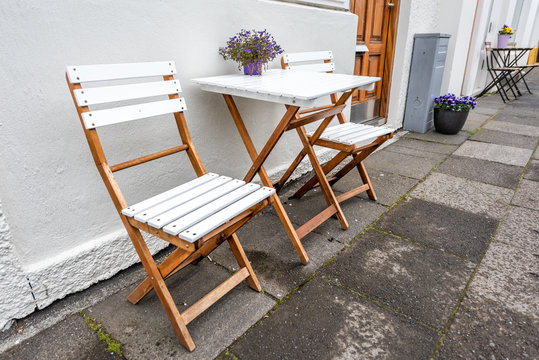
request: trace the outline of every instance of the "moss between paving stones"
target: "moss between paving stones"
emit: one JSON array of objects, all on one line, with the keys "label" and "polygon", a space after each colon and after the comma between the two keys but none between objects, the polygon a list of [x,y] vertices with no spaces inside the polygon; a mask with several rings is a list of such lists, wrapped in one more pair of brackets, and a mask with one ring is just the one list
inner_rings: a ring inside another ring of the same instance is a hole
[{"label": "moss between paving stones", "polygon": [[106,347],[105,352],[113,352],[119,356],[123,357],[121,350],[121,344],[117,341],[113,339],[110,335],[104,331],[102,325],[98,324],[96,320],[85,315],[85,310],[81,310],[80,314],[83,318],[83,319],[87,326],[97,334],[99,340],[107,344],[107,349]]}]

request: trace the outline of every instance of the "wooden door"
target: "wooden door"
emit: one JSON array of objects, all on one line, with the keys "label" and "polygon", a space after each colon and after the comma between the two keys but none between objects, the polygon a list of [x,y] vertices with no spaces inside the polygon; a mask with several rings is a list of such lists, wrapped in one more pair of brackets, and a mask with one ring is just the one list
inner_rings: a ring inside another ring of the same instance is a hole
[{"label": "wooden door", "polygon": [[358,91],[353,95],[352,100],[353,105],[375,100],[380,116],[385,116],[390,77],[396,26],[396,22],[398,14],[398,0],[351,0],[350,5],[350,10],[358,16],[358,20],[357,37],[356,41],[358,45],[364,45],[368,48],[368,52],[356,52],[355,65],[354,74],[358,75],[382,77],[382,81],[378,82],[373,91]]}]

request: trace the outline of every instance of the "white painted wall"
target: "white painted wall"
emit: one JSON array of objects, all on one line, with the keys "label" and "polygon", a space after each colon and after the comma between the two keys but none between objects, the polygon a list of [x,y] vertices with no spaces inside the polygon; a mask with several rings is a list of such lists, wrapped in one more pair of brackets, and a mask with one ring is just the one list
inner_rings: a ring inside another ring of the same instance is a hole
[{"label": "white painted wall", "polygon": [[[524,0],[522,8],[521,16],[519,20],[518,28],[515,33],[515,40],[519,47],[537,47],[538,38],[539,34],[534,33],[534,27],[536,20],[539,16],[539,0]],[[523,57],[522,62],[526,63],[527,59]]]},{"label": "white painted wall", "polygon": [[415,33],[432,33],[437,32],[437,26],[439,19],[438,9],[440,0],[412,0],[408,1],[401,1],[399,12],[399,16],[393,70],[391,83],[390,96],[387,121],[388,125],[397,128],[402,127],[403,117],[404,113],[413,45],[413,37]]},{"label": "white painted wall", "polygon": [[441,1],[439,8],[439,16],[438,31],[441,33],[448,33],[452,35],[449,41],[448,51],[441,89],[441,94],[448,93],[454,93],[460,96],[464,76],[470,43],[472,33],[477,0],[455,0],[453,1]]},{"label": "white painted wall", "polygon": [[[59,298],[106,278],[136,261],[135,255],[93,162],[64,79],[64,67],[69,64],[86,64],[175,60],[188,106],[187,119],[200,154],[208,170],[240,177],[247,171],[250,161],[220,95],[200,91],[190,78],[237,72],[236,65],[222,60],[216,51],[231,35],[243,28],[267,29],[287,51],[334,50],[337,68],[344,73],[353,73],[357,17],[349,13],[272,1],[252,0],[207,0],[185,1],[171,0],[139,2],[98,0],[82,2],[64,0],[52,2],[7,0],[0,3],[0,95],[3,105],[0,110],[0,194],[6,215],[10,222],[12,251],[0,256],[19,259],[22,269],[16,271],[28,277],[40,308]],[[168,118],[137,122],[132,127],[122,124],[100,131],[111,164],[175,145],[179,142],[173,119]],[[118,180],[131,204],[194,177],[184,154],[178,154],[119,173]],[[256,145],[262,145],[283,113],[281,106],[239,98],[237,102]],[[287,165],[301,148],[295,133],[284,136],[268,160],[266,168],[271,172]],[[154,252],[167,244],[155,239],[150,246]],[[0,286],[5,286],[7,280],[1,276]],[[280,67],[277,60],[271,67]]]}]

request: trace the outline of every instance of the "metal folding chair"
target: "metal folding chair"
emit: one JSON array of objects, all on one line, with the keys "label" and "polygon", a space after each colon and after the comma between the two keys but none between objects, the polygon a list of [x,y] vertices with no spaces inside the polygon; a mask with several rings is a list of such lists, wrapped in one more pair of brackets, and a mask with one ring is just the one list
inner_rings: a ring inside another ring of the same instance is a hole
[{"label": "metal folding chair", "polygon": [[[368,156],[387,140],[392,138],[394,130],[386,126],[372,126],[348,122],[342,113],[336,115],[340,124],[328,127],[329,122],[324,120],[316,130],[306,133],[310,146],[315,145],[340,151],[332,159],[319,169],[315,169],[316,174],[294,194],[294,197],[300,198],[311,189],[320,186],[319,176],[326,176],[349,156],[353,158],[331,177],[327,179],[330,185],[335,184],[354,168],[357,168],[363,184],[358,187],[338,196],[334,195],[330,187],[321,187],[328,204],[334,199],[339,203],[354,196],[366,191],[370,199],[377,200],[375,192],[363,162]],[[300,71],[334,72],[336,66],[332,63],[333,55],[331,51],[316,51],[318,52],[294,53],[284,54],[281,60],[282,68]],[[280,190],[307,154],[307,148],[304,147],[278,182],[274,184],[276,189]],[[337,102],[338,94],[330,94],[332,104],[298,111],[296,118],[304,113],[308,113],[331,107]],[[348,227],[347,221],[339,219],[344,230]]]},{"label": "metal folding chair", "polygon": [[[275,193],[274,189],[206,172],[190,136],[184,115],[186,101],[178,96],[181,91],[180,82],[174,78],[176,67],[174,61],[103,65],[68,66],[66,77],[81,123],[97,168],[148,276],[127,298],[134,305],[154,288],[181,344],[191,351],[195,349],[195,345],[186,326],[204,311],[244,280],[256,291],[261,291],[260,286],[235,232],[272,201],[270,196]],[[100,127],[167,114],[173,114],[183,144],[175,147],[114,165],[108,165],[97,131]],[[127,204],[113,173],[118,171],[175,153],[186,151],[197,178],[135,204]],[[227,240],[240,267],[238,271],[201,299],[180,314],[174,302],[164,280],[189,264],[198,262]],[[144,240],[141,230],[177,246],[175,250],[160,265],[156,264]],[[132,102],[161,95],[163,100],[120,106],[116,103],[128,100]],[[137,79],[136,83],[110,86],[109,82],[122,79]],[[82,88],[81,83],[96,83],[107,81],[107,86]],[[148,81],[147,77],[160,77],[159,81]],[[95,105],[100,105],[100,110],[89,109]],[[140,82],[138,78],[146,78],[146,82]]]}]

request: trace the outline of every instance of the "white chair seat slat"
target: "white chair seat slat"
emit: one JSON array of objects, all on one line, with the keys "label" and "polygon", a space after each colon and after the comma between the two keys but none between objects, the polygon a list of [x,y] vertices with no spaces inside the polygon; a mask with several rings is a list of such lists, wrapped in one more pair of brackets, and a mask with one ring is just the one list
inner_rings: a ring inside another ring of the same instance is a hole
[{"label": "white chair seat slat", "polygon": [[166,233],[173,235],[177,235],[184,230],[210,216],[217,212],[260,188],[260,185],[249,183],[209,203],[185,216],[182,217],[165,226],[163,229]]},{"label": "white chair seat slat", "polygon": [[290,69],[296,71],[320,72],[335,71],[335,64],[333,63],[320,63],[316,64],[294,64],[287,66],[287,69]]},{"label": "white chair seat slat", "polygon": [[333,59],[332,51],[316,51],[312,52],[290,53],[283,54],[284,62],[290,64],[290,63],[299,62],[311,61],[322,60],[328,60]]},{"label": "white chair seat slat", "polygon": [[181,92],[181,89],[179,80],[170,80],[166,81],[162,81],[143,83],[111,86],[79,89],[74,90],[75,97],[78,105],[81,106],[87,106],[106,103],[164,95],[177,94]]},{"label": "white chair seat slat", "polygon": [[353,145],[357,142],[359,142],[358,138],[367,139],[374,138],[377,136],[371,136],[371,134],[377,132],[377,131],[377,128],[369,129],[368,130],[354,133],[338,138],[336,138],[332,140],[331,141],[349,145]]},{"label": "white chair seat slat", "polygon": [[179,98],[173,99],[119,107],[82,113],[84,124],[87,129],[92,129],[102,126],[120,123],[128,121],[135,120],[178,112],[186,110],[185,102],[183,98]]},{"label": "white chair seat slat", "polygon": [[[347,122],[343,124],[339,124],[332,126],[328,127],[324,130],[323,135],[330,135],[338,131],[340,131],[350,127],[354,126],[354,123]],[[313,135],[315,131],[310,131],[306,133],[308,136],[312,136]]]},{"label": "white chair seat slat", "polygon": [[[341,124],[327,128],[322,134],[320,138],[321,139],[337,143],[348,145],[357,145],[374,139],[380,136],[388,134],[394,131],[394,130],[386,126],[375,126],[346,122],[348,123]],[[310,131],[307,136],[311,136],[315,131]]]},{"label": "white chair seat slat", "polygon": [[349,144],[353,144],[357,146],[361,145],[365,145],[368,143],[372,142],[372,141],[380,136],[388,134],[395,131],[389,128],[375,128],[374,130],[368,133],[363,134],[359,134],[352,138],[348,140],[346,140]]},{"label": "white chair seat slat", "polygon": [[224,176],[219,177],[211,180],[201,185],[191,189],[177,196],[167,200],[135,215],[135,220],[145,223],[149,220],[164,213],[193,199],[216,188],[217,187],[226,183],[232,180],[232,178]]},{"label": "white chair seat slat", "polygon": [[376,127],[368,125],[364,125],[362,126],[357,126],[346,131],[341,133],[336,133],[331,135],[327,137],[329,139],[327,140],[344,141],[355,137],[359,134],[363,134],[371,132],[376,130]]},{"label": "white chair seat slat", "polygon": [[322,138],[329,140],[334,140],[341,137],[371,128],[371,126],[360,124],[355,124],[354,122],[353,126],[348,127],[344,129],[344,128],[327,135],[324,132],[321,137]]},{"label": "white chair seat slat", "polygon": [[122,64],[81,65],[73,66],[67,66],[66,70],[70,83],[76,84],[78,83],[98,81],[125,79],[158,76],[173,75],[177,73],[174,61],[165,61],[161,62],[130,63]]},{"label": "white chair seat slat", "polygon": [[176,207],[162,214],[151,219],[146,223],[153,227],[159,229],[173,221],[178,219],[195,210],[215,200],[240,187],[244,185],[244,181],[235,179],[224,184]]},{"label": "white chair seat slat", "polygon": [[202,176],[192,180],[179,186],[154,196],[145,200],[123,209],[121,213],[126,216],[131,217],[135,216],[135,215],[169,199],[179,195],[193,188],[201,185],[211,180],[219,177],[219,175],[214,173],[209,173]]},{"label": "white chair seat slat", "polygon": [[226,222],[230,220],[244,211],[270,196],[276,191],[272,188],[264,187],[258,190],[221,210],[208,217],[180,233],[179,236],[182,239],[190,242],[194,242]]}]

